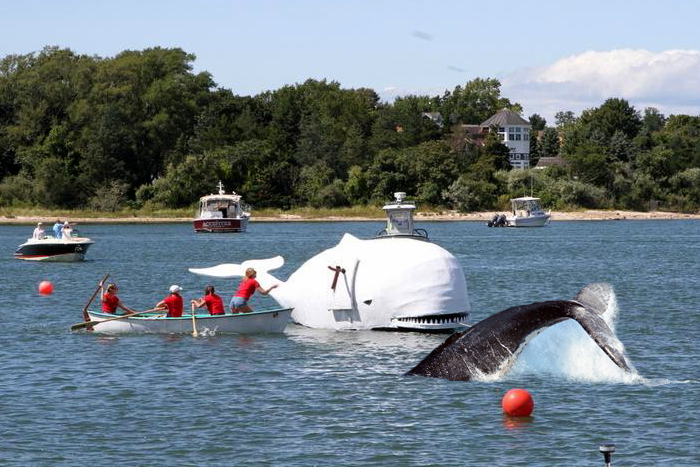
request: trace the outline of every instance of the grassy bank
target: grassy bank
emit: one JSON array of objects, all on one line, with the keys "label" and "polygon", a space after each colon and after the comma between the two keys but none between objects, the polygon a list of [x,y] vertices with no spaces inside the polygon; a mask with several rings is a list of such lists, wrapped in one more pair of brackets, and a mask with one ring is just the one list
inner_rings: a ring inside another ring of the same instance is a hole
[{"label": "grassy bank", "polygon": [[111,218],[121,219],[138,218],[161,218],[165,219],[174,218],[190,218],[194,216],[194,210],[190,208],[153,210],[139,210],[127,209],[116,212],[106,212],[83,209],[60,209],[54,210],[38,208],[0,208],[0,216],[8,219],[21,218],[42,218],[73,219],[77,218],[86,219]]}]

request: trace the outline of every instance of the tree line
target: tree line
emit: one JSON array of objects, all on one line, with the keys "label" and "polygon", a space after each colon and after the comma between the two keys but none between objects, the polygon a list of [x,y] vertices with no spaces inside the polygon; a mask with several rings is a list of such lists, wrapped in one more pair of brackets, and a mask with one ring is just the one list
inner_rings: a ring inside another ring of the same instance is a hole
[{"label": "tree line", "polygon": [[37,53],[5,56],[0,62],[0,206],[92,209],[113,212],[126,208],[178,208],[192,206],[201,195],[211,193],[220,179],[255,208],[334,207],[386,202],[395,191],[403,191],[422,204],[465,211],[503,209],[510,198],[535,192],[549,208],[594,208],[694,210],[700,209],[700,116],[664,115],[652,107],[640,112],[623,99],[613,98],[576,116],[572,111],[559,111],[552,126],[536,113],[528,118],[537,137],[530,138],[531,159],[560,155],[566,164],[542,169],[509,170],[508,150],[494,130],[478,145],[464,129],[464,124],[479,124],[504,107],[522,115],[522,106],[501,95],[499,80],[477,78],[439,96],[408,96],[384,103],[372,88],[344,89],[336,81],[312,80],[251,96],[241,96],[216,84],[208,72],[193,73],[194,56],[178,48],[156,48],[123,52],[111,58],[76,54],[67,48],[48,47]]}]

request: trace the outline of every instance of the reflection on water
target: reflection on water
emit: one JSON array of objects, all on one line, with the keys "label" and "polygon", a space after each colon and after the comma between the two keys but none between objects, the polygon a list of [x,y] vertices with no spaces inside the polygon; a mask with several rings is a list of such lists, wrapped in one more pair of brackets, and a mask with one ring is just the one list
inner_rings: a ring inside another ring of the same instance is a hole
[{"label": "reflection on water", "polygon": [[527,429],[530,425],[534,423],[535,419],[531,416],[525,417],[514,417],[503,414],[503,427],[509,430],[520,430]]}]

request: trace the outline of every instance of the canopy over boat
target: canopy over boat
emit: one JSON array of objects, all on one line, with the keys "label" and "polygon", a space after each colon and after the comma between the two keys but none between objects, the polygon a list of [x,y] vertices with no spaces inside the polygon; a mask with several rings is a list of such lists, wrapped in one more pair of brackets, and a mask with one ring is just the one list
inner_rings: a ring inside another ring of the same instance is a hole
[{"label": "canopy over boat", "polygon": [[[202,314],[195,314],[194,325],[199,333],[206,334],[233,333],[282,333],[290,320],[292,308],[273,308],[271,309],[262,309],[247,313],[218,315]],[[114,320],[117,315],[88,310],[89,320],[98,323],[93,326],[93,331],[112,334],[127,333],[193,333],[193,322],[191,314],[185,314],[181,317],[173,318],[165,317],[162,312],[156,312]]]}]

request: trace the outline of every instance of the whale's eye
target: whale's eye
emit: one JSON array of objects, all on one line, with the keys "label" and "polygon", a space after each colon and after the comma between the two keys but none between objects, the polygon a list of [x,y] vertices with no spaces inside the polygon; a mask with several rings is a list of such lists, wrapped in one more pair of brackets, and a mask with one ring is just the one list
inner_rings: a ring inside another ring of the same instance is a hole
[{"label": "whale's eye", "polygon": [[364,300],[363,303],[365,303],[367,305],[371,305],[372,301],[372,299],[367,299],[369,300]]}]

